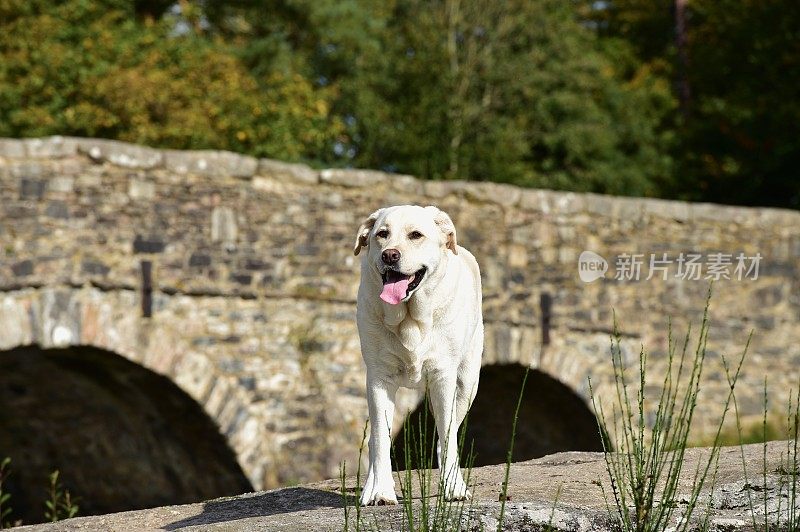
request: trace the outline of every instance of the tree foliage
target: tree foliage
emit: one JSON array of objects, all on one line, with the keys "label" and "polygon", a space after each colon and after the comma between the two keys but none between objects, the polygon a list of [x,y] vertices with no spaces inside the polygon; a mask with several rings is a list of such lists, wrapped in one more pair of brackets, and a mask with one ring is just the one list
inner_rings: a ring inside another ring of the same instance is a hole
[{"label": "tree foliage", "polygon": [[686,132],[687,155],[682,167],[689,182],[680,183],[690,197],[733,203],[752,203],[800,207],[800,36],[800,3],[788,0],[696,0],[692,5],[689,81],[694,95]]},{"label": "tree foliage", "polygon": [[[792,0],[687,0],[688,67],[677,68],[673,0],[553,0],[486,2],[475,0],[234,0],[0,0],[0,136],[63,134],[99,136],[174,148],[216,148],[325,165],[374,167],[437,179],[461,178],[499,181],[537,187],[734,202],[800,206],[800,186],[794,176],[800,157],[798,116],[800,112],[800,4]],[[691,97],[683,114],[677,109],[676,82],[680,76],[688,82]]]},{"label": "tree foliage", "polygon": [[0,136],[34,136],[54,133],[106,137],[176,148],[220,148],[292,160],[315,157],[330,147],[344,127],[330,112],[332,91],[320,88],[301,75],[288,71],[274,71],[261,74],[251,73],[222,41],[195,32],[185,17],[166,16],[161,20],[140,20],[132,2],[71,0],[66,2],[10,2],[2,14],[0,41],[3,59],[0,69]]},{"label": "tree foliage", "polygon": [[611,0],[606,10],[583,9],[597,24],[601,41],[621,39],[633,46],[638,64],[661,72],[675,82],[684,75],[691,92],[685,116],[675,118],[671,127],[676,133],[675,170],[671,183],[659,192],[663,196],[749,205],[759,204],[800,208],[800,180],[796,177],[800,166],[800,13],[800,4],[794,0],[687,0],[687,45],[688,64],[685,72],[679,72],[676,58],[673,0]]},{"label": "tree foliage", "polygon": [[658,130],[662,116],[674,106],[669,87],[647,73],[632,79],[602,54],[592,33],[580,25],[570,4],[556,0],[529,2],[524,0],[490,3],[471,0],[417,1],[397,2],[381,35],[379,53],[359,74],[354,108],[357,163],[369,166],[382,165],[423,176],[491,180],[541,187],[643,195],[656,193],[655,183],[669,173],[668,138]]}]

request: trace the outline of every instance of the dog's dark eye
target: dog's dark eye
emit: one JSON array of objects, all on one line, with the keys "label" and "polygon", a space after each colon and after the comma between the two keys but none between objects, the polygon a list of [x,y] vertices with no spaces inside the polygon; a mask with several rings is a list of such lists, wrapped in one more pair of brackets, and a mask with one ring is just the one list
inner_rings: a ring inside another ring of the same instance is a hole
[{"label": "dog's dark eye", "polygon": [[384,239],[388,237],[389,235],[389,231],[384,229],[379,231],[376,234],[377,237]]},{"label": "dog's dark eye", "polygon": [[413,231],[407,236],[412,240],[416,240],[422,238],[424,235],[418,231]]}]

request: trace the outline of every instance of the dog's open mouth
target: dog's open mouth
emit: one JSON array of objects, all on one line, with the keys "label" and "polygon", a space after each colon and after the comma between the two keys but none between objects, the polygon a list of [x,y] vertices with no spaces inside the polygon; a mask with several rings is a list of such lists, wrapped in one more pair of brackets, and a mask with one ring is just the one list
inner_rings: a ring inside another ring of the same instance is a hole
[{"label": "dog's open mouth", "polygon": [[410,275],[408,275],[389,269],[382,275],[383,281],[383,289],[379,297],[387,303],[395,305],[409,298],[413,292],[419,285],[423,278],[426,272],[426,268],[424,267]]}]

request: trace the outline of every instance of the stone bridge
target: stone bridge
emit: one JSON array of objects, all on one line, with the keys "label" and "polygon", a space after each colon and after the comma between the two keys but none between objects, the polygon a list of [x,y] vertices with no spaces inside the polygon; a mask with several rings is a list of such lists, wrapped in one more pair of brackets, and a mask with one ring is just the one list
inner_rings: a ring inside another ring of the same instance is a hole
[{"label": "stone bridge", "polygon": [[[770,409],[780,412],[797,381],[800,364],[800,213],[524,189],[499,184],[431,181],[365,170],[321,169],[222,152],[161,150],[106,140],[55,137],[0,141],[0,456],[12,456],[15,472],[9,487],[19,500],[35,505],[47,471],[60,467],[65,483],[84,497],[84,514],[170,503],[337,476],[342,459],[354,470],[366,415],[364,376],[354,319],[359,267],[351,252],[355,230],[365,215],[386,204],[437,204],[454,218],[460,243],[474,252],[482,267],[487,335],[481,386],[469,423],[480,463],[503,462],[511,419],[524,368],[533,368],[523,404],[515,460],[567,449],[597,450],[598,436],[588,404],[588,375],[602,400],[609,401],[613,384],[608,342],[615,311],[627,358],[635,363],[641,343],[648,348],[654,384],[662,377],[668,348],[667,320],[680,335],[689,321],[699,326],[709,282],[715,276],[708,344],[709,364],[697,413],[700,430],[717,422],[727,387],[718,355],[737,356],[755,330],[737,401],[745,421],[762,416],[764,378],[768,379]],[[605,277],[588,283],[579,277],[579,256],[587,249],[609,260]],[[399,402],[400,415],[416,409],[421,398],[409,392]]]}]

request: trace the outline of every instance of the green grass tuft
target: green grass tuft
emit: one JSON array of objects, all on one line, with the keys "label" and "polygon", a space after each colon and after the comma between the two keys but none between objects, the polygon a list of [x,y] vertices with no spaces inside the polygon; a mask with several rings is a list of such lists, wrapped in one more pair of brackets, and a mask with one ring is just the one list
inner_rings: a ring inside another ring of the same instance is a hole
[{"label": "green grass tuft", "polygon": [[[721,431],[732,400],[736,383],[749,346],[749,339],[735,370],[729,376],[730,391],[726,399],[708,460],[700,463],[695,471],[682,515],[673,523],[678,503],[678,482],[683,468],[684,458],[706,357],[711,293],[710,287],[693,355],[689,355],[691,326],[680,344],[674,341],[671,320],[668,325],[668,363],[655,405],[655,417],[652,428],[647,428],[645,403],[654,398],[645,396],[648,354],[643,345],[639,351],[635,391],[630,390],[631,384],[622,352],[621,339],[615,316],[610,349],[614,372],[615,386],[611,416],[607,416],[589,380],[590,393],[600,432],[609,427],[617,452],[613,452],[604,438],[606,470],[611,480],[613,508],[607,498],[609,509],[616,517],[618,526],[625,532],[659,532],[671,525],[678,530],[687,530],[698,506],[700,491],[708,484],[713,492],[718,463]],[[710,511],[708,507],[700,528],[707,527]]]}]

